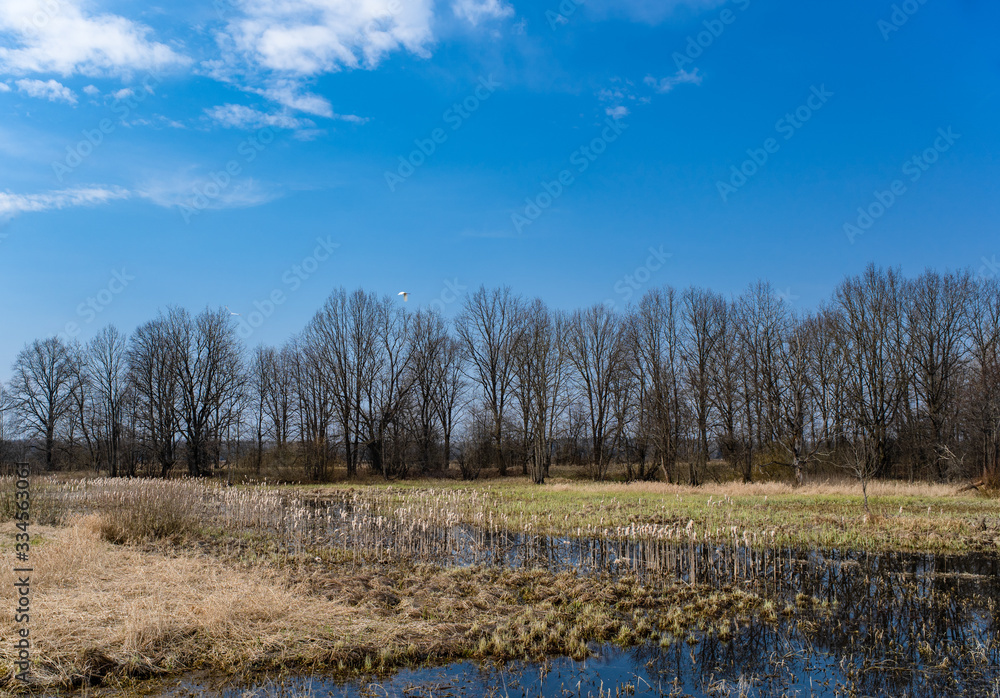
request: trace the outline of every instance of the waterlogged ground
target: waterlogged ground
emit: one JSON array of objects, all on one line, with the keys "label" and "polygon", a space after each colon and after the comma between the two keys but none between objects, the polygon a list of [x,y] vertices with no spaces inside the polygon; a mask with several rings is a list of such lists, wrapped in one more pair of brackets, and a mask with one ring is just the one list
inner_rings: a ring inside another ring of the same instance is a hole
[{"label": "waterlogged ground", "polygon": [[[1000,697],[1000,561],[996,556],[977,554],[963,556],[798,554],[787,550],[770,556],[780,575],[775,589],[789,606],[776,605],[777,623],[750,622],[723,638],[718,632],[695,632],[683,638],[655,634],[638,646],[591,645],[593,656],[582,661],[554,657],[541,663],[482,664],[465,662],[419,670],[406,670],[386,679],[370,677],[345,683],[306,676],[225,685],[217,680],[181,679],[153,694],[162,697],[203,696],[263,698],[293,696],[812,696],[941,696]],[[800,594],[829,603],[790,612]]]},{"label": "waterlogged ground", "polygon": [[[695,617],[679,624],[654,608],[633,604],[627,614],[636,631],[616,643],[590,643],[587,659],[552,658],[533,662],[481,663],[469,661],[343,681],[313,675],[234,677],[184,675],[168,683],[139,685],[153,696],[563,696],[971,696],[1000,697],[1000,558],[994,551],[954,554],[817,551],[783,546],[770,530],[741,528],[724,517],[698,522],[668,515],[644,524],[615,525],[599,516],[596,523],[557,534],[535,517],[515,525],[497,515],[490,496],[466,492],[426,497],[368,499],[357,494],[303,500],[263,491],[258,495],[226,490],[195,498],[198,517],[216,526],[197,543],[206,555],[329,577],[333,581],[346,570],[382,570],[388,577],[401,560],[445,568],[545,570],[588,582],[574,589],[589,593],[594,584],[642,583],[648,590],[695,586],[699,594],[725,589],[722,604],[756,598],[752,613],[716,613],[707,622]],[[86,695],[120,695],[122,690],[107,688]]]}]

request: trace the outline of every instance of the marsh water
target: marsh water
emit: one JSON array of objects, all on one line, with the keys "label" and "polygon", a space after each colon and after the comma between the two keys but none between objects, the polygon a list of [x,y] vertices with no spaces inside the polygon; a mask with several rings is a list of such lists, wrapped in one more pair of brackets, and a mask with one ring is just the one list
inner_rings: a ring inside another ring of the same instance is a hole
[{"label": "marsh water", "polygon": [[[229,697],[326,696],[603,696],[632,695],[663,696],[1000,696],[1000,632],[997,603],[1000,598],[1000,558],[981,554],[960,556],[845,554],[772,550],[757,551],[756,572],[751,557],[738,584],[764,579],[778,598],[792,602],[799,593],[830,603],[826,610],[801,610],[774,623],[755,621],[741,625],[725,642],[710,633],[683,638],[662,638],[627,650],[610,645],[592,645],[594,656],[582,662],[556,657],[545,662],[485,666],[467,662],[400,673],[388,679],[369,678],[342,684],[315,676],[221,687],[210,682],[184,681],[163,692],[163,696],[212,695]],[[674,557],[680,567],[693,561],[699,581],[733,582],[718,560],[740,559],[741,553],[717,548],[680,546]],[[570,556],[607,554],[607,544],[596,541],[561,542]],[[569,564],[557,555],[556,564]],[[532,565],[543,559],[533,554]],[[691,573],[679,570],[681,579]]]},{"label": "marsh water", "polygon": [[451,519],[440,521],[382,514],[343,501],[311,503],[294,526],[282,520],[270,523],[291,554],[324,546],[369,551],[368,565],[400,555],[444,565],[496,565],[571,570],[584,574],[629,572],[649,583],[694,583],[718,588],[738,586],[774,600],[776,613],[768,620],[757,618],[736,625],[724,639],[711,632],[695,632],[684,637],[658,636],[631,648],[595,644],[587,661],[553,657],[543,662],[496,665],[461,662],[343,683],[319,675],[284,678],[186,677],[163,686],[155,695],[176,697],[198,695],[225,697],[336,696],[939,696],[1000,697],[1000,556],[994,553],[951,555],[809,551],[766,546],[767,533],[739,531],[712,536],[679,526],[605,531],[602,537],[538,535],[506,532],[495,526],[470,526]]}]

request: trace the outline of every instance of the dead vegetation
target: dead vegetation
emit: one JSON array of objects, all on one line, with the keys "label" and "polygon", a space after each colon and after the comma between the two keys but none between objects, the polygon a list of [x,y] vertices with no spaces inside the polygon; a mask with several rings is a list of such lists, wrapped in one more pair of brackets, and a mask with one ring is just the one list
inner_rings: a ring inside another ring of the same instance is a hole
[{"label": "dead vegetation", "polygon": [[[368,566],[309,560],[278,566],[186,551],[189,545],[117,545],[101,538],[108,524],[98,516],[76,517],[67,528],[35,528],[33,591],[34,676],[38,685],[66,687],[119,682],[198,669],[230,674],[267,670],[319,670],[337,675],[389,671],[403,666],[468,657],[485,659],[538,658],[550,653],[586,657],[590,641],[612,641],[628,645],[654,637],[683,637],[693,631],[722,632],[740,619],[757,618],[768,605],[759,596],[738,590],[713,590],[681,584],[654,589],[631,577],[584,577],[570,573],[490,568],[451,568],[407,564]],[[0,620],[2,627],[13,628],[10,593],[5,587]],[[13,658],[9,646],[0,647],[0,672],[10,678]],[[4,525],[4,549],[12,543],[13,528]]]}]

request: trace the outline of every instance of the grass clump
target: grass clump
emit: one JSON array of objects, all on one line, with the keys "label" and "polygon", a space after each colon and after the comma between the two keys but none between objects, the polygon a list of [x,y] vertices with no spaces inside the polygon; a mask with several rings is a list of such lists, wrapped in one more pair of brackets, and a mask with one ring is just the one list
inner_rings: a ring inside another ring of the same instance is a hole
[{"label": "grass clump", "polygon": [[102,539],[117,544],[159,541],[179,542],[198,530],[203,520],[203,498],[200,484],[187,481],[139,481],[130,486],[104,490],[95,499],[94,504],[100,516],[99,532]]}]

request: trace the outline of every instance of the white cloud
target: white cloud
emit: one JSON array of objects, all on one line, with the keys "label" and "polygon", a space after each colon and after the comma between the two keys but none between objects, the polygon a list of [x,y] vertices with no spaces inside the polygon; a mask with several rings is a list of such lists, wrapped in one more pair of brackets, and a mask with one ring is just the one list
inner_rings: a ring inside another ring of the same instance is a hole
[{"label": "white cloud", "polygon": [[96,96],[100,94],[100,90],[96,86],[92,85],[88,85],[81,89],[86,94],[92,97]]},{"label": "white cloud", "polygon": [[689,72],[681,69],[675,75],[659,79],[649,76],[644,79],[645,84],[649,85],[657,92],[661,94],[669,92],[678,85],[683,84],[693,84],[700,85],[702,82],[702,78],[697,69]]},{"label": "white cloud", "polygon": [[166,208],[177,208],[182,207],[198,210],[216,210],[252,207],[265,204],[280,197],[282,192],[277,187],[263,184],[252,178],[233,178],[226,186],[221,188],[217,196],[207,197],[203,193],[214,182],[210,177],[192,179],[179,174],[172,179],[150,182],[139,188],[137,194],[157,205]]},{"label": "white cloud", "polygon": [[0,82],[0,92],[10,92],[11,90],[10,86],[6,83],[4,83]]},{"label": "white cloud", "polygon": [[605,113],[615,119],[620,119],[625,117],[629,115],[629,108],[620,105],[615,107],[607,108]]},{"label": "white cloud", "polygon": [[21,79],[16,81],[17,86],[19,91],[31,97],[42,99],[46,99],[53,102],[59,101],[63,101],[70,104],[77,104],[77,98],[73,91],[60,83],[54,80],[43,81],[34,79]]},{"label": "white cloud", "polygon": [[134,91],[130,88],[123,88],[111,94],[111,96],[116,100],[121,100],[130,97],[134,95]]},{"label": "white cloud", "polygon": [[[388,53],[403,49],[422,55],[431,39],[432,0],[366,0],[362,2],[347,2],[343,0],[247,0],[239,5],[244,15],[228,23],[225,34],[220,37],[224,49],[231,49],[263,69],[294,76],[313,76],[346,68],[375,67]],[[227,59],[236,57],[230,52]]]},{"label": "white cloud", "polygon": [[322,97],[308,92],[303,92],[302,87],[292,80],[285,79],[273,80],[266,88],[251,88],[250,91],[265,97],[287,108],[327,118],[332,118],[336,116],[329,101]]},{"label": "white cloud", "polygon": [[433,40],[431,28],[435,0],[244,0],[233,7],[234,16],[216,36],[222,58],[202,64],[209,75],[265,97],[289,109],[328,118],[363,121],[360,117],[336,114],[328,99],[308,91],[307,85],[311,78],[347,69],[373,69],[392,52],[405,51],[421,56],[428,55],[427,48]]},{"label": "white cloud", "polygon": [[293,129],[310,128],[316,125],[312,121],[285,114],[269,114],[246,106],[233,104],[226,104],[206,110],[206,114],[214,121],[225,127],[255,130],[269,126],[286,129]]},{"label": "white cloud", "polygon": [[17,194],[0,191],[0,217],[5,217],[27,212],[37,212],[81,206],[89,206],[103,204],[113,200],[129,198],[129,191],[117,187],[107,188],[96,187],[92,188],[82,188],[54,191],[42,194]]},{"label": "white cloud", "polygon": [[478,26],[483,20],[499,19],[514,16],[514,8],[502,0],[454,0],[452,8],[455,15],[466,20],[474,26]]},{"label": "white cloud", "polygon": [[159,129],[166,128],[185,129],[187,128],[183,123],[169,118],[161,114],[157,114],[149,118],[137,118],[124,123],[129,126],[136,126],[149,127]]},{"label": "white cloud", "polygon": [[93,15],[83,12],[81,0],[0,0],[0,32],[8,36],[4,46],[0,47],[0,71],[16,74],[45,73],[124,76],[138,70],[149,70],[184,64],[190,61],[164,44],[149,40],[151,29],[114,14]]}]

